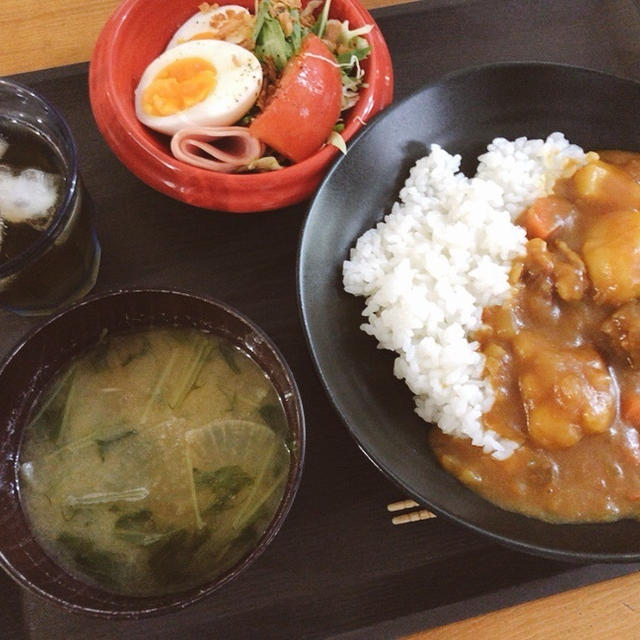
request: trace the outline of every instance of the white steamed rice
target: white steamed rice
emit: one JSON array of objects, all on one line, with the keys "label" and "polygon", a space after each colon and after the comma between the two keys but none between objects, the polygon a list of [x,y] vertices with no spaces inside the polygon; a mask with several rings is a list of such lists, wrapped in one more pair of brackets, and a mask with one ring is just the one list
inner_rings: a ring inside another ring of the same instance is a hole
[{"label": "white steamed rice", "polygon": [[512,142],[497,137],[480,157],[476,177],[468,178],[459,172],[460,155],[452,156],[436,144],[431,146],[430,153],[415,164],[390,213],[377,226],[361,235],[343,266],[343,282],[346,292],[366,298],[362,330],[376,338],[380,348],[396,351],[394,375],[404,380],[414,395],[417,413],[426,421],[436,423],[445,433],[470,438],[473,443],[498,458],[507,458],[518,445],[483,427],[481,416],[492,406],[494,397],[490,382],[483,379],[484,357],[470,335],[481,326],[482,307],[503,303],[510,291],[508,277],[513,259],[525,252],[525,230],[512,222],[519,213],[537,198],[550,192],[556,179],[585,161],[583,150],[569,143],[561,133],[553,133],[545,140],[518,139]]}]

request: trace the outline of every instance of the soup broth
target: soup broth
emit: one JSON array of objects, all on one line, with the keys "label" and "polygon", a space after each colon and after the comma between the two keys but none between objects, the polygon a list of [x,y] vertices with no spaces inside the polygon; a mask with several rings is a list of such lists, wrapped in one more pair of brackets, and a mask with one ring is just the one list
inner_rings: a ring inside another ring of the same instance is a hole
[{"label": "soup broth", "polygon": [[191,329],[161,328],[108,337],[61,371],[34,409],[21,449],[21,497],[36,537],[51,556],[70,572],[114,592],[133,595],[156,595],[199,585],[229,569],[252,548],[271,522],[283,495],[290,467],[289,432],[284,412],[275,388],[253,360],[226,339]]}]

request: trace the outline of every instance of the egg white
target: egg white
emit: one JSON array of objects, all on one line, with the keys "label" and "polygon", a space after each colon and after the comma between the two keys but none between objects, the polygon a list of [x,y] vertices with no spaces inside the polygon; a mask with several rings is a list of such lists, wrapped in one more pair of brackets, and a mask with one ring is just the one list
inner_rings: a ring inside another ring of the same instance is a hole
[{"label": "egg white", "polygon": [[[254,104],[260,92],[262,81],[262,71],[260,63],[251,52],[237,45],[219,40],[194,40],[176,46],[167,50],[150,63],[143,73],[135,92],[135,108],[137,117],[142,123],[159,132],[172,135],[186,126],[225,126],[233,124],[245,115]],[[178,60],[191,57],[201,58],[207,61],[215,67],[217,79],[215,86],[203,101],[170,115],[154,115],[145,113],[142,104],[143,93],[159,73],[168,65]]]},{"label": "egg white", "polygon": [[[205,12],[200,10],[185,22],[174,34],[167,47],[167,50],[179,44],[189,41],[195,36],[201,33],[213,31],[210,25],[211,18],[218,14],[224,14],[230,11],[242,13],[248,18],[251,14],[247,9],[239,5],[222,5],[224,6],[214,7]],[[239,45],[244,39],[243,33],[232,33],[225,40]]]}]

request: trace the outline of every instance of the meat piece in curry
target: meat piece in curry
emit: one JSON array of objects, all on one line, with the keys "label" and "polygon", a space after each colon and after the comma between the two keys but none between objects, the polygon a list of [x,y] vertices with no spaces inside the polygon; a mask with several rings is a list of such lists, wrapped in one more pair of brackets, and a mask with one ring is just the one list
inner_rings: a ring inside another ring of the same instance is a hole
[{"label": "meat piece in curry", "polygon": [[482,329],[475,336],[486,359],[485,373],[495,390],[495,403],[483,417],[484,426],[521,444],[508,459],[499,461],[464,439],[449,436],[434,428],[430,433],[430,442],[443,467],[486,498],[503,507],[552,522],[606,521],[640,516],[640,154],[620,151],[603,151],[568,178],[556,182],[553,194],[537,200],[517,220],[528,230],[527,253],[512,268],[513,295],[506,305],[484,309]]}]

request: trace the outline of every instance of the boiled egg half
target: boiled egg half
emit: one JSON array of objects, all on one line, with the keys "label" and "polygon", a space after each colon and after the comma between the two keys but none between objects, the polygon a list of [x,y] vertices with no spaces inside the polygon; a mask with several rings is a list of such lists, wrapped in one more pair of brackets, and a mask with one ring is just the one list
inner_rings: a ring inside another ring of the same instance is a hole
[{"label": "boiled egg half", "polygon": [[204,39],[185,42],[167,50],[150,63],[143,73],[135,92],[135,108],[138,119],[152,129],[170,135],[187,126],[225,126],[233,124],[243,117],[254,104],[260,92],[262,81],[262,71],[260,63],[251,52],[238,45],[224,41]]},{"label": "boiled egg half", "polygon": [[174,34],[167,47],[168,49],[184,42],[199,39],[216,39],[223,40],[237,44],[241,44],[251,39],[253,34],[254,18],[246,8],[238,5],[210,6],[204,5],[199,11],[185,22]]}]

